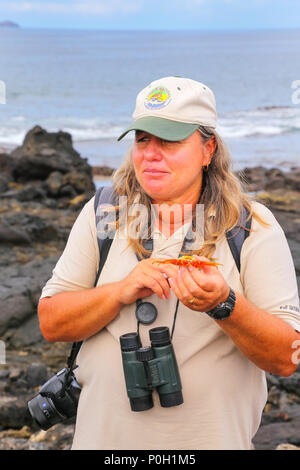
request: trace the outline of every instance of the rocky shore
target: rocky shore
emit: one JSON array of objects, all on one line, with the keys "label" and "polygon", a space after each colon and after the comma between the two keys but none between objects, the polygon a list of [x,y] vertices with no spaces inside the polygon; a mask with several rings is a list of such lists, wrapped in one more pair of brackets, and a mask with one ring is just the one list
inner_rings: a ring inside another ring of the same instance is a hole
[{"label": "rocky shore", "polygon": [[[94,179],[99,178],[111,178],[113,168],[93,168],[73,149],[71,136],[65,132],[49,133],[37,125],[26,135],[23,145],[8,154],[0,154],[0,338],[5,348],[0,355],[0,450],[16,449],[35,450],[70,449],[74,427],[74,421],[58,424],[48,431],[41,431],[33,422],[27,409],[27,401],[33,397],[45,381],[64,366],[70,345],[61,343],[47,344],[40,334],[36,311],[38,300],[43,286],[51,275],[52,270],[64,247],[70,230],[80,210],[95,192]],[[245,181],[248,191],[272,210],[285,231],[295,263],[299,290],[300,289],[300,167],[294,168],[287,172],[276,169],[256,168],[244,168],[240,176]],[[256,450],[291,449],[300,450],[300,367],[297,372],[287,379],[268,374],[269,395],[262,422],[254,442]]]}]

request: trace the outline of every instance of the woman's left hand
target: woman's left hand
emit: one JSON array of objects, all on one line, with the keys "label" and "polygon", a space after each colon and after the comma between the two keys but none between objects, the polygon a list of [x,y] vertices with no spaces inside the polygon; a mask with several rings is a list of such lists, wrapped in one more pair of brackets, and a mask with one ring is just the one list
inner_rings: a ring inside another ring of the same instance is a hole
[{"label": "woman's left hand", "polygon": [[[168,282],[174,293],[182,303],[192,310],[206,312],[216,307],[221,302],[225,301],[228,297],[230,288],[217,268],[213,266],[205,266],[200,270],[193,267],[182,267],[178,268],[177,266],[165,264],[163,267],[164,271],[168,278]],[[204,257],[198,257],[194,256],[198,259],[208,261],[208,259]]]}]

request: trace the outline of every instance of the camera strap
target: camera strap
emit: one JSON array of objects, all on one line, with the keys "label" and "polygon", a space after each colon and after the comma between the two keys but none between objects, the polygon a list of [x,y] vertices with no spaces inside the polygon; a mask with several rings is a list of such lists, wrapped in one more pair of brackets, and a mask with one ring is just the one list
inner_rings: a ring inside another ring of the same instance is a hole
[{"label": "camera strap", "polygon": [[67,367],[71,370],[73,370],[75,368],[73,367],[77,356],[82,344],[82,342],[75,342],[77,343],[73,343],[72,346],[71,351],[67,360]]}]

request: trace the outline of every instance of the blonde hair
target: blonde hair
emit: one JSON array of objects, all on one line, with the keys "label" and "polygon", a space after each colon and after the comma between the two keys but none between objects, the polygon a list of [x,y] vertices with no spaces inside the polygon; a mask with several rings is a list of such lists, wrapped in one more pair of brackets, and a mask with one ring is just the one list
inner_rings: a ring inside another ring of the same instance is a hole
[{"label": "blonde hair", "polygon": [[[215,142],[215,150],[210,164],[203,173],[202,188],[199,203],[204,205],[204,243],[191,253],[209,258],[213,256],[217,242],[223,238],[226,232],[230,230],[238,224],[243,205],[247,209],[250,215],[264,225],[268,225],[252,210],[252,198],[243,190],[242,183],[233,172],[231,168],[231,158],[228,148],[217,132],[210,128],[202,126],[198,129],[202,137],[203,144],[213,138]],[[117,196],[127,196],[127,220],[131,221],[130,208],[137,203],[146,208],[139,225],[141,236],[136,237],[128,235],[128,243],[141,258],[150,254],[143,246],[142,239],[151,237],[148,221],[151,216],[151,199],[145,192],[137,180],[133,164],[131,148],[120,167],[114,172],[113,183]],[[116,229],[121,225],[117,217]],[[148,227],[147,234],[142,227]]]}]

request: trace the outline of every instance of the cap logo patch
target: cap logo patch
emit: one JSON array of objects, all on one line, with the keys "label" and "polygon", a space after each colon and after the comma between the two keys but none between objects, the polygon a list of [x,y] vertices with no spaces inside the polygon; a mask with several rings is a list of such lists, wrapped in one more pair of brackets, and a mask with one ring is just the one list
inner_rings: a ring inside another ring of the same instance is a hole
[{"label": "cap logo patch", "polygon": [[144,102],[146,108],[151,110],[156,109],[154,110],[160,109],[165,107],[170,103],[171,99],[171,95],[168,89],[163,87],[156,87],[148,94]]}]

